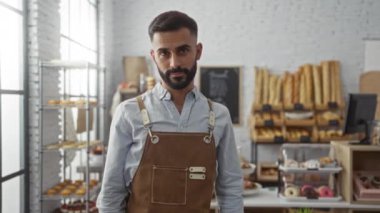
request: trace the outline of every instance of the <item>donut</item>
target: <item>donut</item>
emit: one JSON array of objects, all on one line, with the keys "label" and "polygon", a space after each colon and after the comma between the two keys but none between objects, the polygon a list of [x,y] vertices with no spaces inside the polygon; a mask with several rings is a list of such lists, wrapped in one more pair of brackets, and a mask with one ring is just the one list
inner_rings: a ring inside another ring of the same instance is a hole
[{"label": "donut", "polygon": [[284,195],[287,197],[298,197],[300,195],[300,191],[298,187],[294,186],[290,186],[286,188],[284,192]]},{"label": "donut", "polygon": [[317,198],[319,194],[317,194],[319,193],[315,191],[314,187],[313,187],[310,185],[304,185],[303,187],[302,185],[301,191],[301,195],[306,197],[309,198]]},{"label": "donut", "polygon": [[332,197],[334,196],[334,192],[327,186],[320,186],[318,189],[319,197]]},{"label": "donut", "polygon": [[372,183],[373,184],[377,186],[380,186],[380,177],[378,176],[373,176],[371,181]]},{"label": "donut", "polygon": [[299,166],[298,162],[292,159],[289,159],[285,160],[285,167],[294,168],[298,168]]}]

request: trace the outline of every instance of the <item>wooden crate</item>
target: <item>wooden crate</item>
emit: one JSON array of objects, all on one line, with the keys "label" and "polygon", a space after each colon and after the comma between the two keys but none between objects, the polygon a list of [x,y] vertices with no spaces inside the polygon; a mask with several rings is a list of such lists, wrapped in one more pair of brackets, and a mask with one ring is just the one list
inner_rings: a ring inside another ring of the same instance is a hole
[{"label": "wooden crate", "polygon": [[365,204],[379,204],[379,202],[370,202],[356,201],[354,198],[354,191],[353,176],[355,171],[380,171],[380,146],[372,145],[353,145],[348,142],[337,142],[333,141],[331,144],[334,149],[336,158],[341,165],[342,166],[342,170],[338,177],[338,183],[342,193],[343,198],[349,203],[358,204],[358,203]]}]

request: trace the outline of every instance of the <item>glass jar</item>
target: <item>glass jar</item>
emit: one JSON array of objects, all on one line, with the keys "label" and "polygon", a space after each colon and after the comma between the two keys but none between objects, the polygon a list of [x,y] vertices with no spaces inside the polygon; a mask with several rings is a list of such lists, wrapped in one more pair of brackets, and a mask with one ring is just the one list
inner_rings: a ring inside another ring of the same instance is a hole
[{"label": "glass jar", "polygon": [[374,121],[373,124],[373,126],[371,138],[371,143],[374,145],[380,145],[380,121]]}]

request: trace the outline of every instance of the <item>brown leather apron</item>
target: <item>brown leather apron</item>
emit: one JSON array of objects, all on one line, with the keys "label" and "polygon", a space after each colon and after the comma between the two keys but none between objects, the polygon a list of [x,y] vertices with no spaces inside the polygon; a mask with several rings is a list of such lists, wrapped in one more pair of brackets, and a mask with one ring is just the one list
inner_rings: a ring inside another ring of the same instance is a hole
[{"label": "brown leather apron", "polygon": [[137,98],[144,125],[149,134],[148,134],[141,160],[131,184],[131,191],[127,205],[127,213],[134,213],[204,213],[209,212],[216,175],[216,153],[214,140],[212,134],[215,122],[215,115],[212,109],[211,102],[209,101],[210,112],[209,123],[209,132],[199,133],[156,132],[150,130],[150,121],[141,96]]}]

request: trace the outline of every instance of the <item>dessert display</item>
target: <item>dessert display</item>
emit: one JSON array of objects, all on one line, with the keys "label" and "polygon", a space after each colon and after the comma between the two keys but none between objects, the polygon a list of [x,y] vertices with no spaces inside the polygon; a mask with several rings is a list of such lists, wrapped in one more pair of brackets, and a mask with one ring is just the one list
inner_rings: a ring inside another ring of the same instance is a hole
[{"label": "dessert display", "polygon": [[[74,181],[70,180],[66,180],[53,186],[47,190],[43,193],[47,196],[62,196],[64,197],[77,195],[78,196],[83,196],[85,195],[87,191],[85,182],[82,180],[76,180]],[[92,189],[98,185],[98,181],[94,179],[90,179],[89,187],[90,191]]]},{"label": "dessert display", "polygon": [[[61,205],[61,207],[55,210],[54,213],[69,213],[73,212],[78,213],[86,212],[86,202],[78,200],[77,201],[65,203]],[[94,201],[89,201],[89,213],[97,213],[99,212]]]},{"label": "dessert display", "polygon": [[356,200],[361,201],[380,201],[380,172],[378,171],[361,171],[354,173],[354,193]]},{"label": "dessert display", "polygon": [[336,160],[332,158],[333,154],[333,150],[330,145],[322,144],[284,144],[281,148],[281,156],[279,162],[280,179],[284,184],[280,184],[279,194],[281,198],[291,201],[307,201],[310,199],[315,199],[325,201],[338,201],[342,199],[335,187],[337,179],[335,174],[339,173],[342,169],[338,164]]}]

